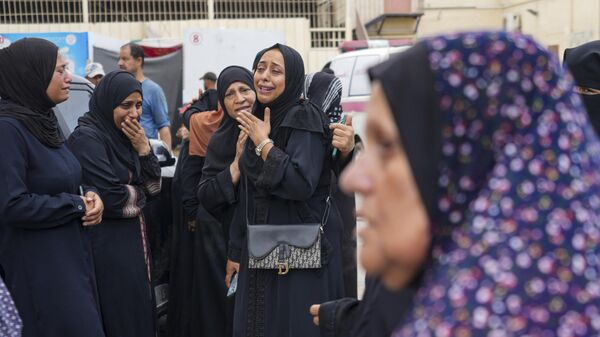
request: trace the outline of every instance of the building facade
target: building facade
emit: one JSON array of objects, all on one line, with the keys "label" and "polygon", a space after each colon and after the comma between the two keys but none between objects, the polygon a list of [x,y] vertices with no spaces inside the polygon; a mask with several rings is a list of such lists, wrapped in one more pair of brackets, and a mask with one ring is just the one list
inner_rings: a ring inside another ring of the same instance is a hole
[{"label": "building facade", "polygon": [[302,54],[308,71],[317,71],[330,59],[338,53],[337,47],[346,37],[346,0],[0,0],[0,34],[7,33],[85,31],[127,41],[149,39],[157,41],[181,41],[185,30],[189,28],[223,28],[277,30],[284,32],[287,44],[295,48]]}]

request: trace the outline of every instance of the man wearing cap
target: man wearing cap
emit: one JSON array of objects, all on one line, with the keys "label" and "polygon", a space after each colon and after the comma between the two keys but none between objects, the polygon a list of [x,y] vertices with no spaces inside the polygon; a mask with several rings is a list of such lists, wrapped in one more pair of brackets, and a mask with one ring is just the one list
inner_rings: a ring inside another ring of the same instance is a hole
[{"label": "man wearing cap", "polygon": [[133,74],[138,81],[142,83],[143,98],[142,107],[142,115],[140,119],[140,123],[144,129],[146,137],[154,139],[160,138],[166,145],[169,150],[171,150],[172,142],[170,127],[170,121],[168,115],[167,101],[163,90],[157,83],[144,76],[143,68],[145,59],[142,47],[134,43],[128,43],[121,47],[120,51],[118,64],[120,68]]},{"label": "man wearing cap", "polygon": [[199,112],[208,111],[212,111],[217,110],[218,101],[218,97],[216,89],[216,82],[217,78],[214,72],[207,72],[199,79],[204,81],[204,91],[200,90],[199,93],[200,94],[199,99],[190,106],[186,111],[184,115],[184,123],[186,127],[189,127],[189,121],[192,114]]},{"label": "man wearing cap", "polygon": [[86,73],[86,79],[92,83],[96,86],[97,86],[99,82],[105,74],[102,64],[94,62],[87,64],[85,69]]},{"label": "man wearing cap", "polygon": [[207,72],[199,79],[204,81],[204,90],[214,90],[216,89],[216,85],[217,77],[215,73],[211,72]]}]

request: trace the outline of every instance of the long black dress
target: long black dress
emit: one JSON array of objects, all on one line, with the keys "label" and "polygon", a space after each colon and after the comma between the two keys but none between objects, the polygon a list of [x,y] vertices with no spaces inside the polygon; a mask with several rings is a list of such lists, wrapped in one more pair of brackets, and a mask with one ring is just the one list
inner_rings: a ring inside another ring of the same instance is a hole
[{"label": "long black dress", "polygon": [[130,73],[123,71],[115,71],[106,75],[96,88],[89,104],[90,111],[78,120],[78,126],[67,141],[83,168],[83,180],[97,188],[105,206],[103,220],[92,232],[93,253],[102,315],[106,334],[110,337],[125,337],[150,336],[154,335],[153,324],[150,260],[144,219],[142,211],[146,200],[146,196],[157,195],[161,189],[160,168],[156,157],[152,152],[141,157],[130,141],[115,123],[115,108],[123,103],[128,96],[135,92],[141,93],[141,85]]},{"label": "long black dress", "polygon": [[145,204],[146,195],[157,195],[160,190],[160,169],[157,158],[152,153],[140,158],[142,185],[132,185],[130,171],[117,157],[112,149],[103,143],[103,138],[91,129],[78,127],[69,138],[69,145],[84,169],[84,181],[88,184],[96,186],[104,203],[105,209],[102,223],[92,229],[93,252],[100,302],[104,325],[107,336],[122,337],[129,336],[133,337],[154,335],[151,288],[149,281],[149,262],[142,209]]},{"label": "long black dress", "polygon": [[[309,311],[311,305],[343,297],[344,293],[341,260],[341,251],[342,221],[336,207],[332,207],[329,219],[324,228],[324,235],[322,239],[322,268],[317,270],[292,270],[286,275],[281,276],[272,270],[256,270],[248,269],[248,257],[245,230],[246,225],[243,207],[238,206],[231,238],[231,258],[241,262],[234,318],[234,336],[297,337],[319,336],[319,329],[313,324]],[[321,219],[324,210],[330,182],[330,148],[319,133],[293,129],[288,139],[285,152],[277,147],[272,148],[257,181],[259,186],[270,186],[266,189],[255,187],[255,182],[248,178],[248,192],[241,183],[240,198],[249,196],[250,214],[253,223],[283,224],[317,222]],[[254,154],[247,151],[241,156],[253,156]]]},{"label": "long black dress", "polygon": [[85,207],[78,194],[81,181],[81,168],[77,160],[65,145],[55,148],[45,146],[36,139],[23,124],[9,117],[1,117],[0,122],[0,209],[0,271],[13,297],[24,324],[23,337],[59,337],[104,336],[97,304],[94,275],[89,238],[90,229],[83,228],[80,218],[84,215]]},{"label": "long black dress", "polygon": [[[234,319],[234,337],[273,337],[319,337],[319,331],[312,321],[309,311],[310,305],[344,297],[341,248],[342,224],[337,207],[333,204],[321,238],[321,269],[295,269],[284,275],[278,275],[276,270],[249,269],[246,235],[247,216],[252,224],[292,224],[321,222],[330,188],[332,163],[331,140],[325,115],[319,106],[299,99],[304,81],[304,66],[300,54],[292,48],[278,43],[258,53],[254,61],[255,78],[263,76],[257,67],[263,55],[269,50],[278,49],[283,57],[285,65],[285,86],[283,92],[271,102],[264,104],[257,100],[252,113],[261,120],[265,117],[266,107],[270,109],[270,137],[274,142],[265,160],[255,155],[253,141],[248,141],[239,161],[243,184],[240,184],[240,201],[234,215],[230,236],[230,259],[241,263],[236,296]],[[243,206],[248,200],[249,212]]]},{"label": "long black dress", "polygon": [[[196,219],[198,235],[196,237],[198,247],[203,247],[202,251],[198,251],[195,261],[196,268],[199,272],[195,273],[195,279],[197,292],[194,297],[199,300],[200,313],[204,317],[197,320],[199,331],[203,331],[205,336],[231,336],[232,314],[233,299],[226,299],[227,288],[224,282],[230,226],[237,202],[236,192],[237,188],[233,185],[229,165],[221,171],[215,175],[203,175],[198,192],[199,207]],[[227,115],[223,119],[230,119]],[[238,136],[232,135],[236,140]]]}]

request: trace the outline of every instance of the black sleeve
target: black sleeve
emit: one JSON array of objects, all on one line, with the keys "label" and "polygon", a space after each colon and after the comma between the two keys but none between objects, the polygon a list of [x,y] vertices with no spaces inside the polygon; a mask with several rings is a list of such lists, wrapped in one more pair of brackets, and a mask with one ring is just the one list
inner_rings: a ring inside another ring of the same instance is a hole
[{"label": "black sleeve", "polygon": [[293,130],[288,141],[285,152],[276,146],[277,144],[271,149],[263,166],[263,169],[256,182],[257,186],[264,188],[274,195],[283,199],[304,201],[310,198],[314,193],[318,184],[323,166],[325,151],[327,147],[324,143],[320,134],[312,132],[300,130]]},{"label": "black sleeve", "polygon": [[147,196],[155,196],[159,194],[161,189],[161,170],[160,165],[156,156],[152,152],[145,156],[141,156],[139,157],[141,169],[141,173],[142,187]]},{"label": "black sleeve", "polygon": [[349,336],[359,315],[360,309],[360,301],[354,298],[344,298],[327,302],[321,304],[319,311],[319,325],[321,334],[319,335],[322,337],[344,337]]},{"label": "black sleeve", "polygon": [[95,186],[98,190],[101,198],[104,204],[104,212],[103,216],[106,218],[133,218],[139,216],[141,209],[145,204],[145,191],[141,187],[127,184],[122,184],[119,179],[108,157],[107,151],[102,141],[94,135],[86,133],[75,133],[70,136],[68,144],[71,150],[80,162],[83,172],[83,181],[88,185]]},{"label": "black sleeve", "polygon": [[337,156],[334,161],[333,164],[333,169],[336,176],[339,177],[342,171],[351,163],[354,156],[354,150],[353,150],[344,158],[342,158],[341,154],[338,152]]},{"label": "black sleeve", "polygon": [[24,137],[15,126],[7,122],[0,124],[0,143],[2,147],[0,165],[0,211],[1,217],[0,221],[14,227],[32,229],[42,229],[55,227],[68,223],[74,219],[82,217],[85,212],[85,206],[79,195],[64,193],[53,195],[46,195],[30,193],[26,184],[27,180],[26,174],[28,164],[27,155],[28,151]]},{"label": "black sleeve", "polygon": [[189,131],[190,128],[190,121],[192,116],[196,113],[202,112],[208,110],[208,100],[206,95],[203,95],[200,99],[193,104],[184,112],[183,117],[183,122],[185,126]]},{"label": "black sleeve", "polygon": [[200,179],[202,175],[202,168],[204,163],[204,159],[205,158],[193,155],[189,155],[183,163],[181,169],[181,195],[183,208],[187,215],[193,218],[195,218],[198,206],[197,192]]},{"label": "black sleeve", "polygon": [[204,180],[199,186],[197,193],[198,200],[207,211],[211,212],[218,208],[228,204],[232,204],[236,202],[236,196],[235,187],[233,184],[229,167],[228,167],[214,176]]},{"label": "black sleeve", "polygon": [[[244,183],[245,176],[242,174],[238,188],[238,201],[235,207],[231,222],[229,229],[229,238],[228,259],[238,263],[240,262],[246,234],[246,203],[247,193],[245,189],[246,187]],[[249,207],[252,207],[252,198],[249,199]]]}]

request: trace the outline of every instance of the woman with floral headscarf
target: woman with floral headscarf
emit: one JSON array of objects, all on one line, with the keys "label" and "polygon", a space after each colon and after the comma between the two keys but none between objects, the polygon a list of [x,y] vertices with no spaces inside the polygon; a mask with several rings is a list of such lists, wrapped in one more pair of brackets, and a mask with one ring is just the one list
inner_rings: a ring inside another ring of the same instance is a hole
[{"label": "woman with floral headscarf", "polygon": [[500,33],[468,33],[427,39],[390,61],[371,70],[373,89],[368,118],[369,146],[364,155],[348,169],[342,185],[365,196],[359,212],[371,223],[365,233],[381,240],[380,250],[387,265],[379,271],[389,288],[401,288],[416,277],[424,266],[425,272],[411,310],[402,318],[394,336],[597,336],[600,332],[600,175],[597,168],[600,164],[600,146],[570,79],[552,54],[525,35]]}]

